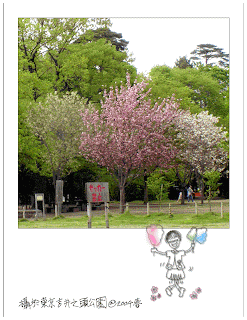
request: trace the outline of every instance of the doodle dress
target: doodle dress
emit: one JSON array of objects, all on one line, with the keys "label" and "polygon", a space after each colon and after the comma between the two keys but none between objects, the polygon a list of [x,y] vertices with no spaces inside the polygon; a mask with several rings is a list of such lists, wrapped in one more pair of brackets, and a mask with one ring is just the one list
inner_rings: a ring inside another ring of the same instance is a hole
[{"label": "doodle dress", "polygon": [[168,270],[166,276],[168,279],[173,280],[180,280],[185,278],[184,269],[185,267],[182,261],[182,256],[186,255],[186,252],[183,250],[170,250],[166,252],[166,256],[169,257],[168,263],[167,263],[166,267]]}]

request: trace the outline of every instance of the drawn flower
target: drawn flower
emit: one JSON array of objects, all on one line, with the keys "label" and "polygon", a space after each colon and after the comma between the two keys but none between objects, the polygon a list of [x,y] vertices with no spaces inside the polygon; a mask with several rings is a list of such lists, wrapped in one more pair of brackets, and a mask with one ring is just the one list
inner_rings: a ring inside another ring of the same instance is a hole
[{"label": "drawn flower", "polygon": [[199,294],[203,291],[202,290],[199,286],[197,289],[194,290]]},{"label": "drawn flower", "polygon": [[160,299],[161,298],[161,294],[159,293],[158,292],[157,298]]},{"label": "drawn flower", "polygon": [[151,288],[151,290],[153,294],[158,292],[158,288],[154,286]]},{"label": "drawn flower", "polygon": [[197,293],[195,292],[194,292],[190,295],[191,299],[197,299],[198,297]]},{"label": "drawn flower", "polygon": [[155,295],[151,295],[151,299],[152,301],[156,301],[157,297]]}]

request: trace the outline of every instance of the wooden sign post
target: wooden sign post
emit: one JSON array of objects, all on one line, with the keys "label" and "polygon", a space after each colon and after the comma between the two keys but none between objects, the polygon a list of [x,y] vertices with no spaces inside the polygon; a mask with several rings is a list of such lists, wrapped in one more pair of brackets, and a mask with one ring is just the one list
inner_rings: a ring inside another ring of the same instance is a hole
[{"label": "wooden sign post", "polygon": [[86,184],[86,190],[87,204],[88,224],[88,228],[91,228],[92,224],[92,203],[105,203],[105,215],[106,227],[109,228],[108,212],[109,210],[109,187],[107,182],[89,182],[87,183]]},{"label": "wooden sign post", "polygon": [[42,203],[43,211],[42,216],[45,217],[45,210],[44,197],[44,193],[37,193],[39,194],[35,194],[35,204],[36,216],[37,219],[38,215],[38,201],[42,201]]},{"label": "wooden sign post", "polygon": [[60,215],[61,213],[62,206],[63,200],[63,180],[56,180],[56,193],[55,210],[55,216]]}]

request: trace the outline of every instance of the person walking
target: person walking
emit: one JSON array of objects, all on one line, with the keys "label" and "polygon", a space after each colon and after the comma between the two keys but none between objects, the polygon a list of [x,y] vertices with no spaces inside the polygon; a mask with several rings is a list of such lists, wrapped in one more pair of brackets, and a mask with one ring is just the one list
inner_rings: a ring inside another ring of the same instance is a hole
[{"label": "person walking", "polygon": [[191,199],[193,203],[194,202],[193,197],[193,191],[192,186],[189,186],[188,190],[187,188],[187,193],[188,201],[189,203]]},{"label": "person walking", "polygon": [[182,192],[179,192],[179,194],[177,202],[181,201],[182,203]]}]

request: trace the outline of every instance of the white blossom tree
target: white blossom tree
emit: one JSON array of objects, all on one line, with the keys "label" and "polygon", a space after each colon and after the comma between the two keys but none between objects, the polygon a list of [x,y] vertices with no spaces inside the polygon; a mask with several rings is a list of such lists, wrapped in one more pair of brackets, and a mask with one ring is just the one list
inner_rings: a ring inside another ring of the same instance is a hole
[{"label": "white blossom tree", "polygon": [[181,151],[179,155],[179,160],[190,168],[192,168],[196,173],[201,182],[201,192],[202,196],[201,199],[203,204],[204,184],[203,176],[206,171],[210,171],[212,170],[221,172],[225,168],[228,161],[228,151],[226,150],[227,132],[217,125],[219,118],[208,113],[208,111],[204,111],[198,114],[192,114],[188,111],[181,111],[180,117],[176,117],[176,125],[179,132],[178,135],[178,139],[182,142],[181,147]]}]

